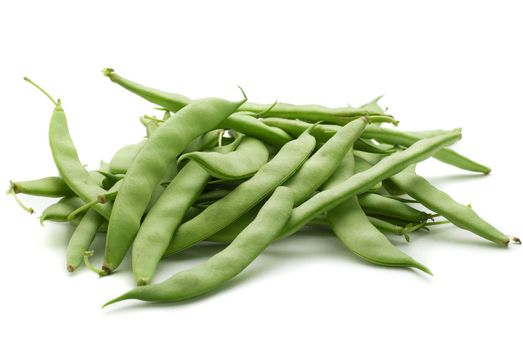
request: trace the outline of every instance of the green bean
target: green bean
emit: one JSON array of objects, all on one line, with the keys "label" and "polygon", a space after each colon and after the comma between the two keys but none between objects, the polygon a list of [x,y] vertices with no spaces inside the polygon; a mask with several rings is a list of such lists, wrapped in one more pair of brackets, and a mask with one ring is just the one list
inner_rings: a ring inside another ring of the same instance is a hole
[{"label": "green bean", "polygon": [[441,148],[457,141],[461,136],[461,131],[456,131],[448,134],[419,141],[404,151],[395,153],[385,158],[369,170],[356,174],[350,178],[334,187],[323,191],[317,194],[293,210],[291,217],[280,236],[284,237],[296,232],[300,227],[319,214],[335,207],[350,198],[366,191],[379,182],[396,174],[406,168],[408,165],[419,162],[431,156]]},{"label": "green bean", "polygon": [[68,218],[69,214],[76,209],[85,203],[79,198],[75,196],[71,196],[69,197],[65,197],[61,199],[57,202],[47,207],[42,213],[40,218],[40,222],[42,225],[44,221],[48,220],[52,221],[61,222],[69,221]]},{"label": "green bean", "polygon": [[170,255],[189,247],[207,238],[233,222],[240,216],[261,201],[275,189],[293,175],[304,163],[315,147],[315,140],[308,132],[304,132],[299,138],[284,145],[279,152],[252,177],[235,188],[231,193],[220,200],[212,204],[196,217],[180,226],[174,235],[164,255]]},{"label": "green bean", "polygon": [[52,176],[50,177],[46,177],[39,179],[34,180],[24,181],[11,182],[10,186],[15,194],[21,193],[29,195],[37,196],[52,197],[62,197],[74,195],[73,191],[66,184],[61,177]]},{"label": "green bean", "polygon": [[[83,166],[79,159],[78,154],[70,135],[66,116],[61,104],[60,100],[56,101],[46,92],[40,87],[29,79],[25,77],[24,79],[41,91],[54,103],[55,107],[51,117],[49,128],[49,141],[54,161],[57,168],[63,180],[74,193],[86,202],[94,200],[98,195],[102,194],[106,191],[98,185]],[[111,208],[109,204],[99,204],[93,207],[98,212],[107,219],[109,219]]]},{"label": "green bean", "polygon": [[82,217],[77,227],[75,228],[67,246],[67,269],[69,272],[73,272],[82,264],[84,252],[88,250],[98,231],[102,225],[106,222],[105,218],[92,209],[91,209]]},{"label": "green bean", "polygon": [[467,230],[495,243],[506,246],[510,242],[520,244],[520,240],[515,237],[511,237],[507,236],[488,223],[475,213],[471,208],[456,202],[447,194],[433,186],[424,178],[416,174],[414,164],[391,178],[393,182],[410,196],[429,209],[441,215],[458,227]]},{"label": "green bean", "polygon": [[214,234],[206,239],[206,240],[219,243],[226,243],[228,244],[234,240],[242,230],[243,230],[254,220],[264,203],[264,200],[239,217],[231,223]]},{"label": "green bean", "polygon": [[400,196],[405,195],[405,192],[402,190],[397,186],[389,179],[386,179],[382,181],[382,185],[386,192],[393,196]]},{"label": "green bean", "polygon": [[286,143],[292,140],[294,138],[281,129],[272,127],[265,124],[256,118],[256,116],[248,112],[236,112],[224,121],[221,125],[222,128],[233,129],[243,134],[257,138],[269,144],[277,147],[281,147]]},{"label": "green bean", "polygon": [[405,223],[402,225],[395,223],[389,222],[390,218],[380,218],[369,216],[367,218],[371,224],[384,233],[391,233],[396,235],[403,236],[408,243],[410,240],[409,232],[410,233],[426,227],[427,222],[410,223]]},{"label": "green bean", "polygon": [[195,204],[207,203],[211,203],[224,197],[230,193],[231,191],[227,189],[215,189],[203,193],[195,200]]},{"label": "green bean", "polygon": [[[362,135],[362,138],[369,139],[374,139],[382,143],[407,147],[424,138],[418,135],[399,131],[391,128],[383,128],[376,125],[368,125]],[[484,173],[486,174],[490,172],[490,168],[474,161],[448,148],[443,148],[434,155],[433,157],[443,162],[465,170]],[[311,124],[301,121],[296,120],[290,121],[280,118],[267,118],[262,121],[271,126],[278,127],[294,135],[299,132],[308,128]],[[327,139],[331,137],[339,130],[339,126],[335,125],[320,125],[312,131],[313,136],[323,139]],[[439,135],[444,131],[438,131]]]},{"label": "green bean", "polygon": [[[392,117],[378,112],[376,100],[359,108],[348,107],[336,108],[329,108],[317,105],[295,105],[284,103],[277,103],[276,105],[264,104],[246,103],[239,108],[240,111],[245,111],[254,113],[264,117],[270,117],[275,116],[283,118],[296,119],[300,119],[313,122],[322,121],[330,123],[343,125],[361,116],[367,116],[371,122],[386,122],[397,124],[397,121]],[[124,78],[117,74],[110,68],[106,68],[103,72],[111,81],[121,86],[139,96],[149,101],[165,108],[173,112],[180,110],[183,106],[187,105],[191,100],[187,97],[178,94],[168,93],[157,89],[149,88]],[[232,124],[231,128],[236,129]]]},{"label": "green bean", "polygon": [[225,180],[239,179],[243,178],[250,177],[255,173],[268,161],[269,153],[262,141],[249,137],[241,138],[238,148],[234,152],[225,154],[218,152],[197,152],[187,153],[181,156],[178,160],[179,162],[185,159],[189,159],[196,162],[208,172],[212,177]]},{"label": "green bean", "polygon": [[114,174],[125,174],[131,165],[133,161],[138,153],[143,147],[146,141],[145,139],[139,143],[135,144],[130,144],[123,147],[116,152],[112,158],[110,162],[110,172]]},{"label": "green bean", "polygon": [[366,193],[358,196],[358,200],[361,207],[364,209],[367,214],[377,214],[413,222],[418,222],[425,221],[433,216],[432,215],[418,210],[412,207],[407,204],[392,198],[388,198],[374,193]]},{"label": "green bean", "polygon": [[104,259],[104,270],[109,273],[118,267],[126,254],[139,228],[141,218],[146,209],[154,190],[165,174],[170,164],[175,163],[178,156],[193,139],[213,129],[237,109],[245,100],[235,103],[216,98],[195,100],[178,112],[176,116],[165,121],[163,126],[157,129],[147,141],[132,163],[125,177],[115,202],[108,228]]},{"label": "green bean", "polygon": [[137,299],[147,301],[159,301],[164,302],[184,300],[203,294],[218,287],[238,274],[248,266],[255,258],[261,254],[274,239],[282,228],[289,217],[293,206],[291,191],[284,187],[278,187],[260,211],[255,220],[241,232],[231,244],[205,262],[191,269],[176,274],[162,283],[155,285],[138,287],[106,303],[104,307],[119,301],[130,299]]},{"label": "green bean", "polygon": [[[350,251],[367,261],[376,264],[386,266],[412,267],[417,268],[429,274],[432,274],[429,269],[412,258],[399,250],[378,230],[370,223],[365,213],[360,206],[356,197],[352,197],[327,212],[327,219],[334,233]],[[351,151],[349,152],[335,173],[326,184],[325,188],[332,188],[349,178],[354,174],[354,158]]]}]

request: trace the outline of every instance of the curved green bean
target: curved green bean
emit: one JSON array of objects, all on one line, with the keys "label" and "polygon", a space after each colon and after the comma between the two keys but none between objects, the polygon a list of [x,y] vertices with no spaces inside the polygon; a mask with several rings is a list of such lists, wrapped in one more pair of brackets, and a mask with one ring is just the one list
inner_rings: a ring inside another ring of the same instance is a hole
[{"label": "curved green bean", "polygon": [[144,140],[136,144],[130,144],[123,147],[116,152],[112,158],[110,162],[110,172],[114,174],[125,174],[128,170],[139,151],[144,147],[146,140]]},{"label": "curved green bean", "polygon": [[144,286],[138,287],[106,303],[103,307],[127,299],[137,299],[147,301],[159,301],[164,302],[184,300],[203,294],[218,287],[238,274],[248,266],[255,258],[261,254],[274,239],[287,221],[292,210],[293,204],[291,191],[284,187],[278,187],[262,208],[254,221],[241,232],[231,244],[205,262],[191,269],[176,274],[167,280],[157,285]]},{"label": "curved green bean", "polygon": [[64,181],[61,177],[52,176],[50,177],[46,177],[34,180],[25,181],[21,181],[11,182],[11,187],[14,193],[17,194],[19,193],[36,196],[53,197],[64,197],[74,195],[74,193]]},{"label": "curved green bean", "polygon": [[[370,223],[365,213],[359,204],[357,197],[351,197],[344,202],[337,206],[327,212],[327,219],[334,233],[350,251],[367,261],[376,264],[386,266],[413,267],[417,268],[429,274],[432,274],[429,269],[398,249],[377,229]],[[325,188],[332,188],[349,178],[354,174],[354,158],[351,152],[344,159],[336,172],[329,180],[326,184]]]},{"label": "curved green bean", "polygon": [[85,203],[81,199],[75,196],[71,196],[69,197],[65,197],[61,199],[57,202],[47,207],[42,213],[40,220],[41,225],[45,220],[60,222],[64,222],[69,221],[68,218],[69,214],[79,207]]},{"label": "curved green bean", "polygon": [[366,213],[371,215],[376,214],[413,222],[418,222],[425,221],[433,216],[433,215],[420,211],[412,207],[407,204],[392,198],[385,197],[375,193],[366,193],[358,196],[358,200],[360,205]]},{"label": "curved green bean", "polygon": [[98,231],[102,225],[106,222],[105,218],[92,209],[89,209],[86,213],[80,220],[78,225],[73,232],[67,246],[67,269],[69,272],[73,272],[80,266],[83,261],[84,252],[88,250]]},{"label": "curved green bean", "polygon": [[170,164],[175,163],[178,156],[193,139],[213,129],[235,111],[245,100],[238,102],[231,102],[216,98],[208,98],[194,101],[179,111],[175,117],[169,119],[149,137],[142,149],[132,163],[123,181],[114,205],[109,223],[104,258],[104,271],[110,273],[119,266],[133,241],[140,225],[141,218],[146,209],[155,188],[160,182]]},{"label": "curved green bean", "polygon": [[471,208],[456,202],[447,194],[433,186],[424,178],[416,174],[414,165],[412,165],[391,178],[392,182],[421,204],[444,217],[453,224],[463,229],[467,230],[495,243],[506,246],[511,241],[520,245],[520,239],[507,236],[488,223],[475,213]]},{"label": "curved green bean", "polygon": [[224,154],[219,152],[197,152],[187,153],[181,156],[178,160],[179,162],[185,159],[189,159],[197,163],[207,171],[212,177],[224,180],[229,180],[245,178],[251,176],[255,173],[268,161],[269,153],[263,142],[251,137],[243,137],[237,148],[234,152]]}]

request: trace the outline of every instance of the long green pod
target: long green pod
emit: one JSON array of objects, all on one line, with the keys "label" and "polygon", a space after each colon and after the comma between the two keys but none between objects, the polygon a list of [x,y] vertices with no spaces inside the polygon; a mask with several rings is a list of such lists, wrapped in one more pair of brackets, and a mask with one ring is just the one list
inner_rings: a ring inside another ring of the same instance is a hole
[{"label": "long green pod", "polygon": [[456,202],[449,195],[433,186],[424,178],[416,174],[415,165],[412,165],[391,178],[392,182],[425,207],[441,215],[455,225],[478,235],[497,244],[505,246],[511,241],[520,245],[520,240],[514,237],[510,237],[504,234],[476,214],[474,210],[469,207]]},{"label": "long green pod", "polygon": [[196,138],[190,142],[188,146],[184,149],[183,153],[188,153],[207,150],[218,145],[219,139],[223,133],[223,129],[215,129],[217,130],[212,130],[201,135]]},{"label": "long green pod", "polygon": [[308,132],[304,132],[300,137],[284,145],[277,154],[252,177],[235,188],[231,193],[207,207],[197,216],[181,225],[175,233],[164,255],[170,255],[189,247],[207,238],[233,222],[239,217],[253,207],[271,193],[274,189],[282,184],[294,174],[303,164],[314,149],[315,145],[315,140]]},{"label": "long green pod", "polygon": [[130,166],[124,179],[114,205],[109,223],[105,250],[103,270],[109,273],[118,267],[123,259],[132,243],[140,225],[141,218],[146,209],[155,188],[166,173],[170,164],[174,163],[179,155],[193,139],[213,129],[235,111],[245,100],[238,102],[231,102],[217,98],[209,98],[207,99],[195,100],[179,111],[176,116],[165,121],[149,138]]},{"label": "long green pod", "polygon": [[[368,125],[362,134],[362,138],[369,139],[374,139],[382,143],[407,147],[424,138],[423,135],[406,133],[392,128],[385,128],[374,125]],[[490,168],[474,161],[448,148],[443,148],[432,156],[440,161],[468,171],[484,173],[486,174],[490,172]],[[268,125],[280,128],[293,135],[310,127],[312,124],[298,120],[286,120],[282,118],[267,118],[262,121]],[[318,125],[311,133],[319,140],[327,140],[339,130],[339,125]],[[437,131],[436,136],[441,135],[443,131]]]},{"label": "long green pod", "polygon": [[40,220],[41,225],[46,220],[58,222],[64,222],[69,221],[68,218],[69,214],[79,207],[85,203],[78,197],[74,196],[69,197],[65,197],[61,199],[57,202],[47,207],[42,213]]},{"label": "long green pod", "polygon": [[385,197],[375,193],[366,193],[358,196],[359,203],[367,214],[377,214],[413,222],[418,222],[425,221],[433,216],[432,215],[421,211],[414,208],[405,203],[392,198]]},{"label": "long green pod", "polygon": [[248,112],[236,112],[224,121],[220,126],[226,129],[233,129],[243,134],[256,138],[276,147],[281,147],[286,143],[292,140],[294,138],[284,131],[278,128],[272,127],[263,123],[263,122],[256,118],[256,116]]},{"label": "long green pod", "polygon": [[[399,250],[377,229],[370,223],[365,213],[360,206],[356,197],[352,197],[327,212],[327,219],[334,233],[350,251],[367,261],[376,264],[386,266],[411,267],[417,268],[429,274],[432,274],[429,269],[409,256]],[[350,151],[340,165],[336,172],[325,185],[326,189],[334,187],[351,177],[354,173],[354,157]]]},{"label": "long green pod", "polygon": [[94,210],[90,208],[80,220],[78,225],[73,232],[69,240],[66,251],[67,251],[67,261],[66,265],[69,272],[73,272],[82,264],[84,257],[84,252],[88,250],[96,235],[101,226],[106,222],[106,219]]},{"label": "long green pod", "polygon": [[209,173],[212,177],[225,180],[239,179],[249,177],[255,173],[268,161],[269,153],[264,143],[254,138],[248,137],[244,137],[235,151],[230,153],[210,152],[197,152],[187,153],[181,156],[178,160],[179,162],[185,159],[189,159],[197,163]]},{"label": "long green pod", "polygon": [[130,299],[137,299],[147,301],[170,302],[188,299],[205,293],[217,288],[240,273],[260,255],[275,238],[290,216],[293,204],[291,191],[284,187],[278,187],[258,213],[255,219],[236,238],[231,244],[205,262],[188,270],[180,272],[160,284],[138,287],[106,303],[104,307],[119,301]]},{"label": "long green pod", "polygon": [[53,197],[62,197],[71,196],[75,194],[64,181],[61,177],[55,176],[51,176],[33,180],[23,181],[17,181],[11,182],[11,187],[15,194],[19,193],[36,196]]},{"label": "long green pod", "polygon": [[367,191],[377,183],[398,173],[411,164],[417,163],[430,157],[440,149],[455,142],[461,138],[461,131],[456,131],[449,134],[426,139],[416,142],[415,144],[403,151],[395,153],[383,159],[369,170],[358,173],[346,180],[333,187],[318,193],[302,204],[294,209],[290,219],[281,233],[280,237],[285,237],[294,233],[311,219],[317,216],[321,213],[329,210],[339,205],[348,199],[354,196]]},{"label": "long green pod", "polygon": [[[381,109],[377,105],[377,99],[358,108],[351,107],[331,108],[318,105],[295,105],[284,103],[278,103],[274,105],[268,104],[259,104],[247,102],[238,109],[241,111],[245,111],[254,113],[264,117],[270,117],[274,116],[292,119],[300,119],[315,122],[322,121],[330,123],[343,125],[361,116],[367,116],[371,122],[387,122],[395,124],[398,123],[393,117],[383,114]],[[112,68],[105,68],[103,72],[111,81],[147,100],[174,112],[179,110],[191,101],[188,97],[178,94],[170,93],[144,86],[120,76]]]},{"label": "long green pod", "polygon": [[135,279],[138,285],[142,285],[149,284],[157,268],[158,263],[166,250],[174,232],[181,222],[186,212],[191,206],[209,180],[210,176],[207,171],[194,161],[189,161],[180,171],[170,184],[145,218],[136,236],[132,249],[132,268]]}]

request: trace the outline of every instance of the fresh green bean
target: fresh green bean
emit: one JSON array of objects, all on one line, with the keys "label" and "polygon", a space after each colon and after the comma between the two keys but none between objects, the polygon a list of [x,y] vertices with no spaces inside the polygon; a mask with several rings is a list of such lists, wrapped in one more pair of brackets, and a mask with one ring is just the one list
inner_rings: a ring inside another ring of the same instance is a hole
[{"label": "fresh green bean", "polygon": [[75,228],[67,246],[67,270],[70,272],[74,272],[81,264],[84,258],[83,259],[84,252],[88,250],[98,231],[102,225],[106,222],[105,218],[92,209],[90,209],[81,219],[77,227]]},{"label": "fresh green bean", "polygon": [[125,174],[131,165],[133,161],[138,153],[144,146],[146,139],[136,144],[130,144],[123,147],[116,152],[112,158],[110,162],[110,172],[114,174]]},{"label": "fresh green bean", "polygon": [[85,203],[79,198],[75,196],[71,196],[69,197],[65,197],[61,199],[57,202],[47,207],[42,213],[40,220],[41,225],[45,220],[60,222],[64,222],[69,221],[68,218],[69,214],[76,209]]},{"label": "fresh green bean", "polygon": [[416,174],[415,169],[415,165],[412,165],[391,178],[393,182],[410,196],[429,209],[443,216],[455,225],[478,235],[497,244],[506,246],[510,242],[521,244],[518,238],[507,236],[488,223],[475,213],[471,208],[456,202],[447,194],[433,186],[424,178]]},{"label": "fresh green bean", "polygon": [[157,129],[147,141],[132,163],[125,177],[115,202],[108,228],[104,259],[104,270],[109,273],[119,266],[133,241],[140,225],[141,218],[146,209],[155,188],[160,183],[170,164],[175,163],[178,156],[193,139],[213,129],[237,109],[245,100],[235,103],[216,98],[195,100],[178,112],[176,116],[165,121],[163,126]]},{"label": "fresh green bean", "polygon": [[181,156],[178,160],[179,163],[185,159],[189,159],[197,163],[207,171],[212,177],[224,180],[240,179],[250,177],[255,173],[268,161],[269,155],[268,151],[262,141],[249,137],[243,137],[237,148],[234,152],[224,154],[219,152],[197,152],[187,153]]},{"label": "fresh green bean", "polygon": [[366,193],[358,196],[359,203],[367,214],[377,214],[413,222],[418,222],[425,221],[433,216],[432,215],[418,210],[400,201],[373,193]]},{"label": "fresh green bean", "polygon": [[[389,266],[414,267],[429,274],[432,274],[429,269],[398,249],[377,229],[372,225],[359,204],[357,197],[352,197],[327,212],[327,219],[334,233],[343,243],[349,250],[365,260],[378,265]],[[325,185],[326,189],[334,187],[349,178],[354,174],[354,157],[350,151],[340,165],[336,172]]]},{"label": "fresh green bean", "polygon": [[293,175],[304,163],[315,147],[315,140],[308,132],[304,132],[300,137],[284,145],[279,152],[252,177],[235,188],[231,193],[220,200],[212,204],[196,217],[180,226],[174,235],[164,255],[170,255],[189,247],[207,238],[233,222],[240,216],[261,201],[275,189]]},{"label": "fresh green bean", "polygon": [[52,197],[64,197],[74,195],[74,193],[66,184],[61,177],[52,176],[50,177],[46,177],[39,179],[34,180],[24,181],[11,182],[11,188],[15,194],[21,193],[29,195],[37,196]]},{"label": "fresh green bean", "polygon": [[238,274],[248,266],[255,258],[261,254],[274,239],[287,221],[292,210],[293,204],[291,191],[284,187],[278,187],[262,208],[254,221],[241,232],[231,244],[205,262],[191,269],[178,273],[162,283],[155,285],[138,287],[108,302],[104,306],[128,299],[137,299],[147,301],[159,301],[164,302],[184,300],[203,294],[218,287]]},{"label": "fresh green bean", "polygon": [[[396,124],[398,123],[393,117],[378,112],[382,109],[376,109],[377,103],[377,99],[359,108],[348,107],[334,108],[329,108],[317,105],[295,105],[284,103],[277,103],[276,105],[264,104],[246,103],[239,108],[240,111],[245,111],[254,113],[264,117],[271,117],[275,116],[283,118],[298,119],[315,122],[322,121],[330,123],[343,125],[361,116],[367,116],[370,122],[386,122]],[[139,96],[149,101],[165,108],[171,111],[176,112],[191,101],[189,98],[182,95],[165,92],[157,89],[149,88],[124,78],[116,73],[111,68],[107,68],[102,72],[112,81]],[[232,125],[229,127],[236,129]]]},{"label": "fresh green bean", "polygon": [[218,145],[218,140],[221,134],[223,134],[223,129],[219,129],[215,130],[212,130],[199,136],[190,142],[188,146],[184,149],[183,153],[189,153],[199,151],[204,151],[209,149]]},{"label": "fresh green bean", "polygon": [[445,146],[451,144],[461,138],[461,131],[456,131],[446,135],[420,140],[410,147],[403,151],[395,153],[385,158],[369,170],[356,174],[350,178],[334,187],[320,192],[293,210],[291,217],[281,234],[281,238],[294,233],[311,219],[322,213],[339,205],[346,200],[354,196],[364,192],[371,188],[377,183],[396,174],[404,169],[410,164],[417,163],[431,156],[440,149]]}]

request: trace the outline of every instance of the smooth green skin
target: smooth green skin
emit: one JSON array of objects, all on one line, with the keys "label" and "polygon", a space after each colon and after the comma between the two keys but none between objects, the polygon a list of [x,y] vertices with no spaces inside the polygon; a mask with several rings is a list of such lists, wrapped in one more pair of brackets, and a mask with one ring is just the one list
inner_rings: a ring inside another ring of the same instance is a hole
[{"label": "smooth green skin", "polygon": [[403,235],[404,230],[404,226],[402,226],[395,224],[389,222],[376,217],[368,216],[367,218],[370,223],[382,232],[386,232],[393,233],[397,235]]},{"label": "smooth green skin", "polygon": [[61,177],[52,176],[50,177],[45,177],[40,179],[25,181],[12,182],[12,186],[14,193],[21,193],[34,196],[55,197],[59,198],[74,195],[74,193],[64,181]]},{"label": "smooth green skin", "polygon": [[78,225],[73,232],[67,246],[67,269],[69,272],[73,272],[82,264],[83,260],[84,252],[88,250],[95,237],[97,232],[106,221],[105,218],[92,209],[89,209],[81,219]]},{"label": "smooth green skin", "polygon": [[154,190],[165,175],[170,165],[176,162],[178,156],[193,139],[213,129],[235,111],[245,100],[238,102],[232,102],[217,98],[209,98],[193,101],[177,113],[176,117],[167,119],[149,138],[130,166],[122,183],[119,193],[115,201],[108,227],[103,269],[108,273],[114,271],[121,263],[133,241],[139,228],[141,219],[151,199]]},{"label": "smooth green skin", "polygon": [[[258,139],[264,142],[277,147],[280,148],[286,143],[294,139],[294,138],[281,129],[272,127],[265,124],[257,118],[254,114],[247,112],[236,112],[224,121],[221,125],[222,128],[227,129],[233,129],[241,133]],[[297,138],[300,135],[296,135]]]},{"label": "smooth green skin", "polygon": [[[370,223],[365,213],[359,204],[357,197],[352,197],[327,212],[327,219],[330,226],[335,234],[349,250],[366,261],[379,265],[397,267],[412,267],[417,268],[429,274],[432,274],[429,269],[398,249],[377,229]],[[326,189],[334,187],[351,177],[355,172],[353,155],[350,151],[341,163],[337,170],[325,185]]]},{"label": "smooth green skin", "polygon": [[264,143],[256,139],[249,137],[244,137],[241,141],[237,149],[233,152],[224,154],[219,152],[197,152],[187,153],[181,156],[178,160],[179,162],[185,159],[189,159],[197,163],[209,173],[214,178],[225,180],[229,180],[240,179],[250,177],[258,171],[263,165],[267,163],[269,157],[269,153]]},{"label": "smooth green skin", "polygon": [[304,132],[300,137],[284,145],[279,152],[252,177],[238,186],[228,195],[210,205],[194,218],[181,225],[175,233],[165,254],[167,256],[187,248],[211,236],[234,221],[261,201],[275,189],[287,180],[302,166],[314,149],[316,143],[314,138],[308,132]]},{"label": "smooth green skin", "polygon": [[199,151],[203,151],[211,148],[218,145],[218,142],[220,134],[223,130],[220,129],[216,130],[212,130],[204,134],[197,137],[185,148],[183,153],[189,153]]},{"label": "smooth green skin", "polygon": [[431,217],[430,214],[420,211],[400,201],[373,193],[366,193],[358,196],[359,203],[365,212],[370,215],[375,214],[396,218],[412,222],[418,222],[425,221]]},{"label": "smooth green skin", "polygon": [[161,197],[164,192],[166,187],[161,184],[170,183],[174,179],[178,172],[178,165],[176,161],[168,165],[167,171],[160,181],[155,187],[151,195],[150,199],[144,212],[144,214],[147,214]]},{"label": "smooth green skin", "polygon": [[294,209],[290,219],[281,233],[281,238],[291,235],[313,218],[324,212],[336,207],[348,199],[371,189],[375,184],[400,172],[411,164],[417,163],[430,157],[441,148],[449,145],[455,142],[461,138],[461,132],[457,131],[448,134],[426,139],[416,142],[415,144],[403,151],[395,153],[385,158],[370,169],[356,174],[338,185],[318,193],[302,204]]},{"label": "smooth green skin", "polygon": [[133,244],[132,251],[132,268],[135,279],[138,285],[142,285],[149,284],[155,273],[160,260],[168,246],[173,234],[182,221],[186,211],[190,208],[205,186],[210,178],[209,173],[197,163],[193,161],[189,161],[181,170],[165,190],[163,194],[152,208],[141,225]]},{"label": "smooth green skin", "polygon": [[296,206],[302,203],[310,197],[336,170],[338,166],[354,143],[359,137],[368,123],[367,118],[358,118],[339,129],[337,133],[311,156],[303,165],[284,185],[291,189],[294,195],[294,202]]},{"label": "smooth green skin", "polygon": [[40,223],[43,224],[43,222],[47,220],[59,222],[63,222],[68,221],[68,216],[71,212],[75,210],[84,204],[84,201],[74,195],[69,197],[65,197],[61,199],[57,202],[47,207],[42,213],[40,219]]},{"label": "smooth green skin", "polygon": [[210,203],[211,203],[224,197],[230,193],[232,191],[225,189],[216,189],[214,190],[208,191],[203,193],[195,200],[195,204]]},{"label": "smooth green skin", "polygon": [[[278,117],[292,119],[298,119],[315,122],[321,121],[330,123],[343,125],[361,116],[369,116],[370,122],[383,122],[398,123],[395,119],[390,116],[383,114],[383,110],[377,105],[378,98],[358,108],[351,107],[329,108],[318,105],[295,105],[284,103],[278,103],[273,106],[270,104],[257,104],[248,102],[241,106],[238,110],[254,113],[262,117]],[[179,94],[175,94],[144,86],[122,77],[116,73],[110,68],[106,68],[103,72],[111,81],[117,84],[139,96],[153,103],[175,112],[179,110],[192,100],[187,97]],[[237,129],[231,123],[230,128]]]},{"label": "smooth green skin", "polygon": [[[400,173],[390,178],[392,182],[425,207],[443,216],[449,221],[458,227],[467,230],[495,243],[503,246],[507,246],[511,239],[481,218],[472,209],[453,200],[449,195],[435,187],[422,177],[416,174],[414,164]],[[519,240],[513,239],[517,242]]]},{"label": "smooth green skin", "polygon": [[127,299],[137,299],[146,301],[169,302],[184,300],[206,293],[217,288],[237,275],[253,262],[269,245],[273,241],[288,219],[293,208],[292,192],[284,187],[278,187],[274,192],[255,218],[238,236],[231,244],[205,262],[193,268],[176,274],[162,283],[155,285],[138,287],[108,302],[104,306]]},{"label": "smooth green skin", "polygon": [[224,243],[228,244],[234,240],[242,230],[243,230],[254,220],[258,213],[264,202],[262,202],[257,205],[239,217],[231,223],[214,234],[205,240],[220,243]]},{"label": "smooth green skin", "polygon": [[[54,161],[57,168],[63,180],[73,192],[85,202],[91,202],[106,192],[103,188],[99,186],[80,161],[78,154],[70,135],[66,116],[60,104],[58,104],[55,108],[52,114],[49,129],[49,141]],[[93,208],[108,220],[111,214],[111,203],[97,204]]]},{"label": "smooth green skin", "polygon": [[[357,173],[370,169],[374,165],[370,163],[366,160],[357,156],[354,154],[355,161],[355,172],[358,172]],[[381,189],[382,185],[381,181],[377,183],[368,191],[373,192],[377,192]],[[353,153],[357,152],[353,151]]]},{"label": "smooth green skin", "polygon": [[[422,135],[409,133],[390,128],[384,128],[374,125],[368,125],[362,134],[362,138],[369,139],[374,139],[382,143],[407,147],[424,138]],[[490,168],[474,161],[450,149],[444,148],[432,156],[440,161],[468,171],[477,172],[488,174],[491,170]],[[267,118],[262,121],[268,125],[280,128],[293,135],[310,127],[311,124],[303,121],[295,120],[286,120],[282,118]],[[319,139],[327,139],[336,133],[339,128],[339,125],[330,125],[320,124],[311,133]],[[440,130],[436,133],[436,137],[440,135],[444,132]]]},{"label": "smooth green skin", "polygon": [[139,151],[142,149],[146,141],[145,139],[139,143],[127,145],[123,147],[116,152],[112,158],[110,162],[110,172],[114,174],[125,174],[128,170]]}]

